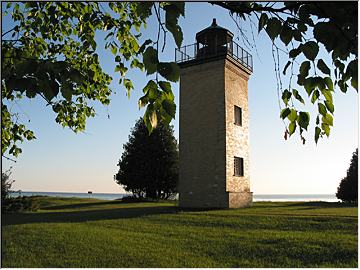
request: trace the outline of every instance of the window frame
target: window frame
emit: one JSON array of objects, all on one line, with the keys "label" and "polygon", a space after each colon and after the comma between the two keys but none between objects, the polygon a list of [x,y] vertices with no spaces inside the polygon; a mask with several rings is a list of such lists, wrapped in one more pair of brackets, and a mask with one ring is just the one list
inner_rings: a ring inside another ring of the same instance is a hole
[{"label": "window frame", "polygon": [[244,159],[242,157],[238,157],[234,156],[234,174],[232,174],[236,177],[244,177]]},{"label": "window frame", "polygon": [[[234,124],[238,126],[242,126],[242,108],[238,106],[234,105]],[[240,113],[237,114],[237,112],[238,112]],[[236,120],[239,119],[239,121]],[[238,114],[238,118],[237,117]]]}]

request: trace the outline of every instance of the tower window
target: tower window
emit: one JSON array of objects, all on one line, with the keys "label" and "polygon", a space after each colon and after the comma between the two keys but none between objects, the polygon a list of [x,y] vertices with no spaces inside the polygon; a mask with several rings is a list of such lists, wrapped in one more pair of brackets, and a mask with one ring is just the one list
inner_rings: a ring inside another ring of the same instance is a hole
[{"label": "tower window", "polygon": [[233,124],[237,125],[242,126],[242,109],[240,107],[236,106],[234,106],[234,107],[235,123]]},{"label": "tower window", "polygon": [[238,157],[234,157],[234,176],[244,176],[244,165],[243,158]]}]

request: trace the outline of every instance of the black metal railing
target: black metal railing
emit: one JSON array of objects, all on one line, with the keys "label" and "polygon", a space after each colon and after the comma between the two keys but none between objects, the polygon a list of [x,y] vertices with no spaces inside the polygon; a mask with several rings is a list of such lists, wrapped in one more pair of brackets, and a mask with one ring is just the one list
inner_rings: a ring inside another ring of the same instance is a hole
[{"label": "black metal railing", "polygon": [[193,60],[197,60],[215,57],[218,56],[226,55],[226,54],[230,56],[252,72],[253,70],[253,62],[252,55],[250,54],[240,46],[233,41],[221,46],[205,46],[199,43],[184,46],[180,48],[175,50],[175,59],[176,63],[181,63]]}]

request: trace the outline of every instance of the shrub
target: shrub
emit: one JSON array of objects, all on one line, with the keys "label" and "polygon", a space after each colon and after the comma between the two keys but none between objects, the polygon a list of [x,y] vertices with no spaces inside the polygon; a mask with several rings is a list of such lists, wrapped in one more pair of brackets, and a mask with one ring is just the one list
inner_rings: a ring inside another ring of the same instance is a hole
[{"label": "shrub", "polygon": [[3,201],[2,204],[2,210],[4,213],[19,212],[27,211],[31,211],[33,212],[38,210],[40,205],[38,199],[36,198],[24,196],[19,196],[21,197],[10,198],[10,197]]},{"label": "shrub", "polygon": [[125,196],[120,200],[123,202],[129,203],[142,202],[147,202],[150,200],[140,197],[138,197],[130,195],[129,196]]},{"label": "shrub", "polygon": [[9,198],[10,190],[12,185],[15,181],[11,179],[10,178],[12,172],[11,171],[11,166],[9,169],[4,172],[2,172],[1,179],[1,200],[2,202],[7,199]]}]

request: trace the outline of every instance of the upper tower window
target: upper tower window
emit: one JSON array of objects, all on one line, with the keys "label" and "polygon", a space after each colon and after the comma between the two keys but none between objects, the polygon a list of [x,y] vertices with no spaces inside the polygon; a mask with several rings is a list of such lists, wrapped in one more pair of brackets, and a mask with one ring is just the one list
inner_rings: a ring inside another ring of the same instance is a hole
[{"label": "upper tower window", "polygon": [[236,106],[234,106],[234,116],[235,120],[234,124],[237,125],[242,126],[242,109],[240,107]]}]

